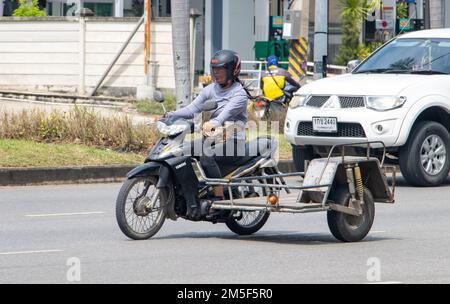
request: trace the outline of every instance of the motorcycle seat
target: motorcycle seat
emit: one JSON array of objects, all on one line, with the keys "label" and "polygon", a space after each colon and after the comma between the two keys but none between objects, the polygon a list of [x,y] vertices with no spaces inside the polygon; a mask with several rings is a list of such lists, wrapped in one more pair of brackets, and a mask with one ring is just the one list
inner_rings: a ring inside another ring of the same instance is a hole
[{"label": "motorcycle seat", "polygon": [[235,157],[232,163],[227,162],[223,162],[218,161],[219,169],[220,167],[222,177],[226,176],[233,172],[241,167],[242,167],[242,171],[252,166],[259,160],[262,158],[270,158],[273,151],[276,147],[276,143],[274,139],[268,136],[259,137],[246,143],[245,148],[245,155]]}]

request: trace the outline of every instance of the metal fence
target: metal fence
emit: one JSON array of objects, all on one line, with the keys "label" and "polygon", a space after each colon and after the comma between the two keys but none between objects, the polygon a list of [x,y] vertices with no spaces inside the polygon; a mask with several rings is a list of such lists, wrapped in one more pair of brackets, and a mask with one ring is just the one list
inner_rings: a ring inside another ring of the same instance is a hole
[{"label": "metal fence", "polygon": [[[250,90],[255,94],[260,95],[261,93],[260,84],[262,73],[266,68],[267,61],[242,61],[241,75],[241,79],[245,84],[249,90]],[[346,67],[342,66],[332,65],[327,65],[328,73],[329,76],[332,76],[346,73]],[[308,62],[307,65],[308,69],[307,73],[307,77],[311,78],[314,74],[313,72],[314,66],[314,62]],[[289,62],[279,62],[280,65],[289,64]]]}]

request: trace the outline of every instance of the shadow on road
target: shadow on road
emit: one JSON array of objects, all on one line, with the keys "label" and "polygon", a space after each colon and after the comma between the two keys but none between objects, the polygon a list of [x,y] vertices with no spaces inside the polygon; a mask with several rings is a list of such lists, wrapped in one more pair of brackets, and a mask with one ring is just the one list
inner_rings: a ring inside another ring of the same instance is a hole
[{"label": "shadow on road", "polygon": [[[405,179],[401,176],[397,176],[396,179],[396,187],[413,187],[409,185],[408,184]],[[438,187],[450,187],[450,174],[449,176],[444,183],[440,186]],[[392,178],[389,177],[388,180],[388,182],[391,186],[392,184]],[[425,189],[428,187],[424,187]]]},{"label": "shadow on road", "polygon": [[[228,240],[243,241],[243,240],[247,241],[264,242],[284,244],[295,245],[317,245],[344,244],[344,243],[335,239],[331,233],[329,234],[306,233],[279,231],[264,231],[248,236],[240,236],[226,232],[212,232],[208,233],[202,232],[193,232],[181,234],[174,234],[162,237],[155,237],[154,239],[162,240],[169,239],[183,239],[187,238],[196,239],[207,239],[211,238]],[[358,243],[375,242],[387,240],[394,240],[394,238],[379,236],[374,236],[369,234],[366,238]]]}]

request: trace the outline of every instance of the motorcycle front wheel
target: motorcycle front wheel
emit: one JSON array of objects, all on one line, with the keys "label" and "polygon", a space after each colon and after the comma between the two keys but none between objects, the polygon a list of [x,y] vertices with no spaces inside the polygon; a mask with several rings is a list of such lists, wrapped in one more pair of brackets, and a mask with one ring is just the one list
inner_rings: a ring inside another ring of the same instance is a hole
[{"label": "motorcycle front wheel", "polygon": [[[148,239],[157,233],[164,223],[166,216],[166,203],[168,200],[168,192],[166,188],[160,189],[158,194],[156,189],[157,179],[153,177],[138,177],[136,178],[128,179],[123,183],[116,201],[116,217],[118,225],[122,232],[128,237],[135,240],[141,240]],[[158,196],[152,204],[152,199],[155,194]]]}]

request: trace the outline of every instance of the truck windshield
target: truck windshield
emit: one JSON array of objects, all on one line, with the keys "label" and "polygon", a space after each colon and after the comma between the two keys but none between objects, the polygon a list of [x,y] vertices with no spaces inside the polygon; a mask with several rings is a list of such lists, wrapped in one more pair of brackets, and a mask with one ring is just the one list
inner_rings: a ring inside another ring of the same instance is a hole
[{"label": "truck windshield", "polygon": [[450,74],[450,39],[441,39],[429,38],[425,39],[411,38],[397,38],[372,55],[356,69],[352,73],[397,73],[420,74]]}]

